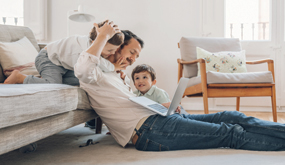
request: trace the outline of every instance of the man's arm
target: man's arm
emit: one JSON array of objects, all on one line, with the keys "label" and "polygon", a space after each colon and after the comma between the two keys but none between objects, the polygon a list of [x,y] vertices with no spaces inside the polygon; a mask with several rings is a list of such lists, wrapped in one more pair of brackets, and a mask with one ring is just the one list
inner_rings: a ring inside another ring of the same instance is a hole
[{"label": "man's arm", "polygon": [[75,76],[82,82],[87,83],[94,83],[98,81],[102,76],[103,74],[102,70],[98,67],[100,63],[100,62],[99,58],[84,51],[80,54],[80,55],[74,67]]}]

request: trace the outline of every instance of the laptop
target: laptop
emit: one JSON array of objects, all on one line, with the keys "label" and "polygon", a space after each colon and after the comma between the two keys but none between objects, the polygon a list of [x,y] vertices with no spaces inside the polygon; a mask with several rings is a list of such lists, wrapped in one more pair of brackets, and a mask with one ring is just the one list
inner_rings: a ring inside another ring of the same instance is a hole
[{"label": "laptop", "polygon": [[167,108],[160,104],[154,101],[143,96],[135,97],[130,97],[129,99],[134,102],[141,105],[146,108],[159,114],[163,116],[166,116],[174,114],[176,109],[178,107],[183,95],[188,83],[189,79],[187,78],[181,78],[178,85],[172,100],[170,105],[169,108]]}]

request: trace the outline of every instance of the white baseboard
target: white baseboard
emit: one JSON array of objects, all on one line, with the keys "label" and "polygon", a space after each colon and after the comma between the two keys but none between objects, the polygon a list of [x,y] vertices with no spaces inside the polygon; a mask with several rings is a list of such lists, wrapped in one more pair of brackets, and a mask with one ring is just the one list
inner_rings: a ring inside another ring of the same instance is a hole
[{"label": "white baseboard", "polygon": [[[241,106],[240,109],[241,113],[243,111],[250,111],[267,112],[272,112],[272,108],[268,106],[268,107],[263,106],[257,107],[259,106]],[[185,110],[189,111],[194,110],[192,111],[199,110],[204,110],[204,108],[203,104],[199,103],[184,103],[182,102],[181,104]],[[225,106],[217,106],[213,107],[209,106],[209,111],[213,110],[214,111],[223,111],[227,110],[228,111],[232,111],[236,110],[236,108],[235,106],[231,106],[227,105]],[[285,107],[279,108],[277,106],[277,112],[285,112]]]}]

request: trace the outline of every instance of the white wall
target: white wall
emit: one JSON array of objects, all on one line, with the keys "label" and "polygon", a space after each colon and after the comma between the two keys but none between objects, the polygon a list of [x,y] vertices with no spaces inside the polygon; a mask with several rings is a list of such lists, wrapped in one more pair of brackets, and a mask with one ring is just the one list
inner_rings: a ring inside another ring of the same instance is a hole
[{"label": "white wall", "polygon": [[[83,4],[86,11],[94,15],[96,18],[95,22],[101,22],[107,18],[114,21],[122,29],[127,29],[132,31],[139,36],[145,41],[145,46],[135,64],[127,69],[127,74],[130,75],[132,68],[139,64],[146,63],[152,66],[157,71],[157,85],[161,88],[165,89],[172,98],[177,82],[177,58],[180,58],[180,53],[177,44],[182,36],[200,36],[199,21],[199,10],[200,4],[199,0],[116,0],[87,0],[83,1],[71,0],[48,0],[48,41],[54,41],[66,37],[67,23],[67,11],[76,9],[80,2]],[[70,22],[70,34],[88,34],[92,26],[92,23],[80,23]]]}]

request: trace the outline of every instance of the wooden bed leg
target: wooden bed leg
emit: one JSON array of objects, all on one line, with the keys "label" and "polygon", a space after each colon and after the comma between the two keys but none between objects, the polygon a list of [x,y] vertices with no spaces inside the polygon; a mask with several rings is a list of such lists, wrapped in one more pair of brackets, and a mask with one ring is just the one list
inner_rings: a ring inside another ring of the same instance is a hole
[{"label": "wooden bed leg", "polygon": [[102,121],[100,117],[96,118],[96,125],[95,134],[101,134],[102,128]]}]

